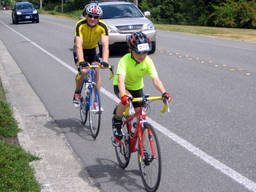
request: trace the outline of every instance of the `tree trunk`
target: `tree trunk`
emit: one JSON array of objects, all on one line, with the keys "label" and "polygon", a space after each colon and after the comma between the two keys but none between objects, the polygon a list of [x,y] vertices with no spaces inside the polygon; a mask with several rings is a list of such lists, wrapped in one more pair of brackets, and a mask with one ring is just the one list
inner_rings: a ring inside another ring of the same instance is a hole
[{"label": "tree trunk", "polygon": [[63,4],[64,2],[63,1],[65,0],[61,0],[61,13],[63,13]]},{"label": "tree trunk", "polygon": [[40,9],[42,9],[43,5],[43,0],[40,0]]}]

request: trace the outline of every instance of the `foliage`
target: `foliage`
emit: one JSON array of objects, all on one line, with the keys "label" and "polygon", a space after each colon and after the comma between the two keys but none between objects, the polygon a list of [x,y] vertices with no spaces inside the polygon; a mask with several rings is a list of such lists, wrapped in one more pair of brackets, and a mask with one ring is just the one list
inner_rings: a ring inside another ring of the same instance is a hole
[{"label": "foliage", "polygon": [[12,112],[8,104],[2,101],[0,101],[0,136],[8,137],[15,136],[19,130],[19,129],[17,125],[15,120],[12,115]]},{"label": "foliage", "polygon": [[29,166],[29,162],[39,159],[27,153],[20,147],[15,145],[11,145],[0,141],[0,191],[7,192],[39,192],[40,190],[40,186],[33,176],[34,173],[32,168]]},{"label": "foliage", "polygon": [[149,10],[151,13],[151,18],[154,22],[159,23],[179,24],[200,25],[218,26],[225,27],[234,27],[251,28],[255,28],[256,18],[256,0],[142,0],[139,7],[144,11]]},{"label": "foliage", "polygon": [[242,0],[236,1],[230,0],[226,0],[218,6],[213,6],[214,8],[214,12],[212,12],[209,16],[209,20],[208,24],[210,25],[230,27],[252,28],[256,28],[256,1],[254,0],[250,1]]}]

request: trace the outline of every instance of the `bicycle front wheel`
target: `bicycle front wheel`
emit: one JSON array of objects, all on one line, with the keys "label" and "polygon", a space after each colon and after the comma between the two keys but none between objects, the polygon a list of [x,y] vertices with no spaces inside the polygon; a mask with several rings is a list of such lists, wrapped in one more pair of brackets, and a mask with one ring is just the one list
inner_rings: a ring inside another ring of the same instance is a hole
[{"label": "bicycle front wheel", "polygon": [[96,86],[93,86],[92,93],[90,93],[90,108],[88,112],[89,120],[89,126],[91,134],[94,139],[98,136],[101,122],[101,112],[102,114],[101,108],[100,95]]},{"label": "bicycle front wheel", "polygon": [[130,149],[130,140],[129,135],[128,128],[129,127],[125,126],[122,129],[122,131],[124,135],[122,139],[121,140],[122,144],[119,144],[119,142],[115,148],[116,156],[120,167],[124,169],[128,166],[130,159],[131,154]]},{"label": "bicycle front wheel", "polygon": [[142,158],[140,146],[138,146],[139,150],[138,151],[138,158],[139,168],[141,173],[141,177],[146,190],[146,191],[151,192],[156,191],[158,188],[160,183],[161,177],[161,158],[160,147],[157,136],[153,128],[150,124],[144,122],[144,126],[142,132],[143,132],[143,136],[142,141],[143,147],[144,159]]}]

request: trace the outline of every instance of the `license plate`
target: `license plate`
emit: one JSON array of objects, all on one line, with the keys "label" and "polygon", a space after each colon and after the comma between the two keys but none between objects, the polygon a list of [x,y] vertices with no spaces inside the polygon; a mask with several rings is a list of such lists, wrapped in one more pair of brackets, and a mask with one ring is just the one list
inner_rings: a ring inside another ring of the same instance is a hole
[{"label": "license plate", "polygon": [[30,16],[25,16],[25,19],[30,19]]}]

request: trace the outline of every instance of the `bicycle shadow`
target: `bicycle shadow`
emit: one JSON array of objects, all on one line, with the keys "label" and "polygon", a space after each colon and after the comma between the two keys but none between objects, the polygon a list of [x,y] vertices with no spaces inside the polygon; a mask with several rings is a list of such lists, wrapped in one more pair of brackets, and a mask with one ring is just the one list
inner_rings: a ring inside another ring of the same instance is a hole
[{"label": "bicycle shadow", "polygon": [[66,119],[60,119],[49,121],[44,125],[47,128],[56,132],[58,135],[61,134],[73,133],[79,136],[83,139],[89,141],[94,141],[94,139],[92,138],[90,130],[88,125],[82,125],[80,120],[75,118],[70,118]]},{"label": "bicycle shadow", "polygon": [[94,182],[90,184],[100,189],[102,188],[101,186],[107,183],[111,183],[111,187],[117,185],[122,188],[126,191],[139,191],[144,190],[144,185],[138,182],[141,180],[136,177],[140,177],[140,173],[138,169],[134,170],[125,170],[119,167],[117,163],[107,159],[97,158],[96,160],[96,164],[91,166],[86,167],[81,171],[79,175],[84,179],[88,179],[88,176],[92,178]]}]

